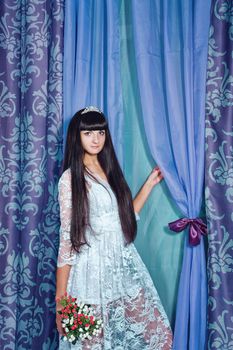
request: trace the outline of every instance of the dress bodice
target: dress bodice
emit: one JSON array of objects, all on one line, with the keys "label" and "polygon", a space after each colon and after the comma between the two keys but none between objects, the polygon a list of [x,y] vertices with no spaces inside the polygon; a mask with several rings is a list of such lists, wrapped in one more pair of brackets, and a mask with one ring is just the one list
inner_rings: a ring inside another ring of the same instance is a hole
[{"label": "dress bodice", "polygon": [[[108,182],[98,177],[94,178],[86,174],[85,176],[87,184],[89,207],[89,221],[90,225],[86,231],[86,237],[90,243],[98,236],[98,237],[104,233],[118,232],[118,234],[123,241],[123,238],[119,216],[117,200]],[[71,189],[71,173],[69,168],[62,175],[59,181],[58,187],[59,191],[60,215],[61,220],[60,233],[60,245],[58,259],[58,266],[62,266],[68,263],[72,265],[76,263],[77,254],[72,251],[70,238],[71,218],[72,203],[71,196],[72,198]]]}]

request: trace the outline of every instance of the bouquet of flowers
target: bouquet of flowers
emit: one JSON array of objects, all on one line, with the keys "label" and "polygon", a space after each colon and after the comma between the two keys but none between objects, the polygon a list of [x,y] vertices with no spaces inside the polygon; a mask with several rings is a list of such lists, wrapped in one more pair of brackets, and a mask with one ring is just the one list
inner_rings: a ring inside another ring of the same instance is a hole
[{"label": "bouquet of flowers", "polygon": [[75,345],[78,340],[82,340],[87,339],[91,340],[93,336],[96,336],[101,333],[102,329],[102,320],[96,319],[94,315],[94,311],[90,305],[82,303],[78,304],[77,299],[70,296],[66,295],[61,298],[58,298],[57,300],[63,308],[61,310],[57,311],[61,318],[62,326],[64,329],[66,334],[63,338],[63,340],[68,341]]}]

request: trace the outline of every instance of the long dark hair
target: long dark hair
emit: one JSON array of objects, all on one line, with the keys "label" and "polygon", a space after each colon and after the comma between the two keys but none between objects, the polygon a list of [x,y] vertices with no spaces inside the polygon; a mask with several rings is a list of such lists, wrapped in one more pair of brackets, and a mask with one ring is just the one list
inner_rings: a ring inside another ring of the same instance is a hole
[{"label": "long dark hair", "polygon": [[71,173],[72,203],[71,232],[71,241],[73,250],[80,252],[81,245],[88,244],[85,234],[85,230],[89,225],[89,207],[85,177],[86,170],[83,162],[84,156],[84,151],[81,142],[80,131],[85,130],[105,130],[106,137],[104,147],[97,156],[100,164],[115,195],[117,200],[120,220],[126,243],[134,241],[136,234],[136,223],[131,192],[125,180],[114,150],[107,122],[103,113],[95,110],[91,110],[87,112],[82,109],[75,114],[71,120],[68,128],[65,151],[63,171],[70,169]]}]

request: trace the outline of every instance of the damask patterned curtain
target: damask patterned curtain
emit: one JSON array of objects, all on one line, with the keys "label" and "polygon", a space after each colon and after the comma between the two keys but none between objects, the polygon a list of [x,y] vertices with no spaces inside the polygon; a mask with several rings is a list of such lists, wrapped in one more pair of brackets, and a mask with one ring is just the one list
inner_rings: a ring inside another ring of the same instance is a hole
[{"label": "damask patterned curtain", "polygon": [[55,274],[59,223],[57,197],[57,181],[62,158],[62,72],[63,0],[52,1],[48,0],[33,1],[25,0],[19,1],[5,0],[0,3],[0,203],[0,349],[57,349],[57,334],[54,327],[55,305],[54,299],[55,289]]},{"label": "damask patterned curtain", "polygon": [[208,350],[219,349],[225,349],[229,350],[233,348],[233,228],[233,106],[233,1],[215,0],[212,2],[207,77],[207,93],[206,104],[207,110],[206,125],[206,207],[209,230],[208,269],[209,298],[208,307]]}]

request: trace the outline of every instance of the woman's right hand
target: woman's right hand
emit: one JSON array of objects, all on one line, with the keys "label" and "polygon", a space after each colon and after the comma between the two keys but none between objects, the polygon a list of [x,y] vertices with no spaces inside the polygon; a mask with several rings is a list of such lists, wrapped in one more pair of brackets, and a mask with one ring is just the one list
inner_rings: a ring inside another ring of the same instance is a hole
[{"label": "woman's right hand", "polygon": [[56,321],[57,329],[59,333],[61,336],[65,336],[65,331],[63,327],[62,326],[62,318],[60,314],[58,314],[59,309],[57,309],[56,312]]},{"label": "woman's right hand", "polygon": [[62,298],[66,295],[67,291],[67,286],[71,265],[65,265],[57,268],[56,279],[56,294],[55,298],[56,306],[56,321],[57,329],[60,334],[61,335],[65,335],[65,332],[63,327],[62,329],[61,317],[62,316],[58,314],[58,311],[62,309],[63,307],[60,302]]}]

